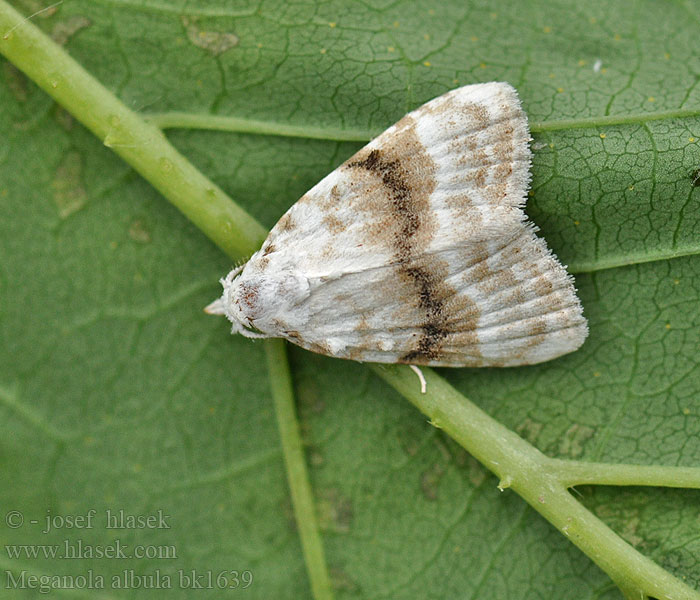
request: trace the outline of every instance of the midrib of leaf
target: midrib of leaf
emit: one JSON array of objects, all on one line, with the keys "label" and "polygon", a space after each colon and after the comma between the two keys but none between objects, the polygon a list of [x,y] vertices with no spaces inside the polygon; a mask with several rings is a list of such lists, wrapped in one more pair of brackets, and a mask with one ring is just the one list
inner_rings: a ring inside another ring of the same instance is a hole
[{"label": "midrib of leaf", "polygon": [[[336,141],[365,142],[377,136],[382,130],[345,129],[323,126],[315,126],[288,124],[277,121],[268,121],[231,116],[208,115],[183,112],[148,113],[143,117],[150,123],[162,129],[176,128],[225,131],[233,133],[238,133]],[[534,136],[552,132],[591,129],[630,125],[644,126],[652,121],[673,120],[700,117],[700,110],[678,109],[678,110],[559,120],[532,123],[529,128]],[[570,272],[575,274],[595,272],[638,264],[668,260],[681,257],[700,254],[700,244],[691,244],[665,249],[656,249],[646,252],[629,252],[625,254],[608,256],[592,260],[570,261],[567,267]]]},{"label": "midrib of leaf", "polygon": [[[566,461],[550,459],[474,405],[428,368],[424,370],[431,394],[418,393],[414,373],[404,366],[372,366],[373,370],[428,416],[434,425],[444,429],[472,454],[501,478],[500,488],[512,487],[531,505],[607,572],[626,594],[698,600],[700,595],[634,549],[588,511],[568,493],[568,486],[576,484],[576,478],[565,471]],[[126,107],[39,30],[29,23],[4,1],[0,0],[0,31],[6,32],[0,39],[0,51],[78,119],[102,139],[158,189],[214,241],[234,254],[239,249],[245,254],[258,247],[262,226],[229,199],[177,152],[160,132]],[[302,470],[301,477],[306,477],[307,505],[312,504],[291,393],[289,373],[277,373],[272,369],[274,402],[287,402],[288,415],[278,414],[278,421],[288,420],[290,413],[297,429],[285,442],[298,446],[284,461]],[[627,473],[621,484],[662,485],[674,467],[662,467],[664,476],[654,479],[660,472],[642,471],[636,465],[619,465],[618,474]],[[317,525],[311,510],[312,522],[299,533],[310,530],[315,539],[305,541],[319,546],[315,565],[307,565],[310,577],[328,576]],[[571,463],[577,465],[576,476],[587,479],[587,483],[597,483],[596,474],[607,465]],[[278,368],[289,369],[274,347],[283,343],[275,340],[268,355]],[[700,469],[693,469],[688,478],[688,487],[700,487]],[[298,474],[290,477],[290,486],[298,485],[292,494],[306,493],[297,479]],[[182,194],[183,178],[191,178],[195,181],[188,189],[193,195]],[[315,593],[330,587],[320,580],[311,584]],[[289,435],[288,427],[280,427],[281,436]]]}]

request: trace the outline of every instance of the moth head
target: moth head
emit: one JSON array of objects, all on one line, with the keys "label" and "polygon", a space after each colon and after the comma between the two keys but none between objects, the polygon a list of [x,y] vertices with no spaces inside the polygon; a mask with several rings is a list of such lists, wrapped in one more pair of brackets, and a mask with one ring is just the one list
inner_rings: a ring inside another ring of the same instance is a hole
[{"label": "moth head", "polygon": [[233,331],[240,333],[248,337],[258,337],[262,335],[250,330],[256,328],[255,319],[262,311],[259,292],[259,286],[247,279],[240,277],[241,268],[236,268],[219,281],[223,287],[222,296],[206,307],[205,313],[226,316],[233,325]]},{"label": "moth head", "polygon": [[288,272],[266,273],[261,272],[252,265],[250,269],[236,268],[220,281],[223,287],[223,295],[204,309],[206,313],[226,316],[233,325],[232,331],[252,338],[276,336],[274,330],[281,312],[290,303],[294,303],[308,295],[308,282],[305,278],[296,276]]}]

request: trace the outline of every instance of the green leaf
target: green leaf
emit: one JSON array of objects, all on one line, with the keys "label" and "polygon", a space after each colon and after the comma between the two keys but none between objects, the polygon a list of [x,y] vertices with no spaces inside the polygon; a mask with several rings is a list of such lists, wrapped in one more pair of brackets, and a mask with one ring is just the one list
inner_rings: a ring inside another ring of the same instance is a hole
[{"label": "green leaf", "polygon": [[[310,131],[326,140],[187,130],[168,135],[185,156],[269,227],[304,191],[360,146],[350,142],[389,125],[407,110],[458,84],[503,79],[515,84],[534,125],[533,195],[527,210],[557,254],[574,269],[592,334],[580,352],[538,367],[503,370],[443,370],[440,374],[487,411],[551,456],[593,461],[692,466],[700,459],[697,348],[700,336],[697,222],[700,203],[692,181],[700,159],[693,45],[696,21],[690,8],[645,2],[493,4],[387,2],[267,4],[124,2],[109,4],[74,0],[37,15],[35,20],[129,107],[142,112],[229,116],[270,125],[266,132]],[[299,598],[311,594],[289,500],[261,345],[228,335],[225,325],[200,313],[231,263],[151,187],[9,64],[3,61],[0,85],[0,200],[6,216],[0,223],[1,446],[2,516],[15,509],[26,517],[23,528],[0,527],[3,544],[139,544],[175,547],[177,559],[79,560],[16,559],[0,548],[1,567],[33,574],[102,574],[107,597],[158,596],[163,592],[115,589],[112,575],[170,573],[173,597],[191,597],[176,574],[251,570],[255,581],[244,593],[255,598]],[[498,492],[495,478],[365,368],[293,349],[292,364],[317,509],[336,594],[339,598],[516,597],[620,597],[605,575],[512,492]],[[693,587],[700,586],[696,491],[580,488],[582,501],[634,546]],[[140,515],[167,513],[170,529],[106,530],[106,510]],[[95,528],[43,531],[45,515],[84,515],[95,509]],[[43,8],[34,0],[14,3],[26,15]],[[220,590],[199,591],[198,597],[220,597]]]}]

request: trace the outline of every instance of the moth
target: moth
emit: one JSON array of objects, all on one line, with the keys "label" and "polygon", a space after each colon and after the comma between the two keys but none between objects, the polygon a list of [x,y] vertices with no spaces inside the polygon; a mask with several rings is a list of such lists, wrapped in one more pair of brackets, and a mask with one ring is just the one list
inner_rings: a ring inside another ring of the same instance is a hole
[{"label": "moth", "polygon": [[529,128],[515,89],[506,83],[492,82],[461,87],[437,97],[402,118],[314,186],[287,211],[270,232],[262,246],[245,264],[222,278],[223,295],[206,308],[208,313],[224,315],[233,323],[232,331],[251,338],[280,337],[314,352],[357,361],[457,367],[534,365],[579,349],[589,332],[572,278],[538,235],[523,211],[530,180]]}]

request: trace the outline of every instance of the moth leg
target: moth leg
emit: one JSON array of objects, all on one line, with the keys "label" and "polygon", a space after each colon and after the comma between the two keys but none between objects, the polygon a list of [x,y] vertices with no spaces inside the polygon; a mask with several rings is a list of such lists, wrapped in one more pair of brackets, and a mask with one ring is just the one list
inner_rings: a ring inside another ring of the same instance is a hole
[{"label": "moth leg", "polygon": [[250,331],[241,323],[237,321],[233,323],[232,329],[232,333],[238,333],[248,338],[253,339],[261,339],[273,337],[267,334]]},{"label": "moth leg", "polygon": [[421,394],[427,394],[427,383],[423,374],[419,367],[414,365],[409,365],[410,369],[414,371],[419,379],[421,387]]}]

